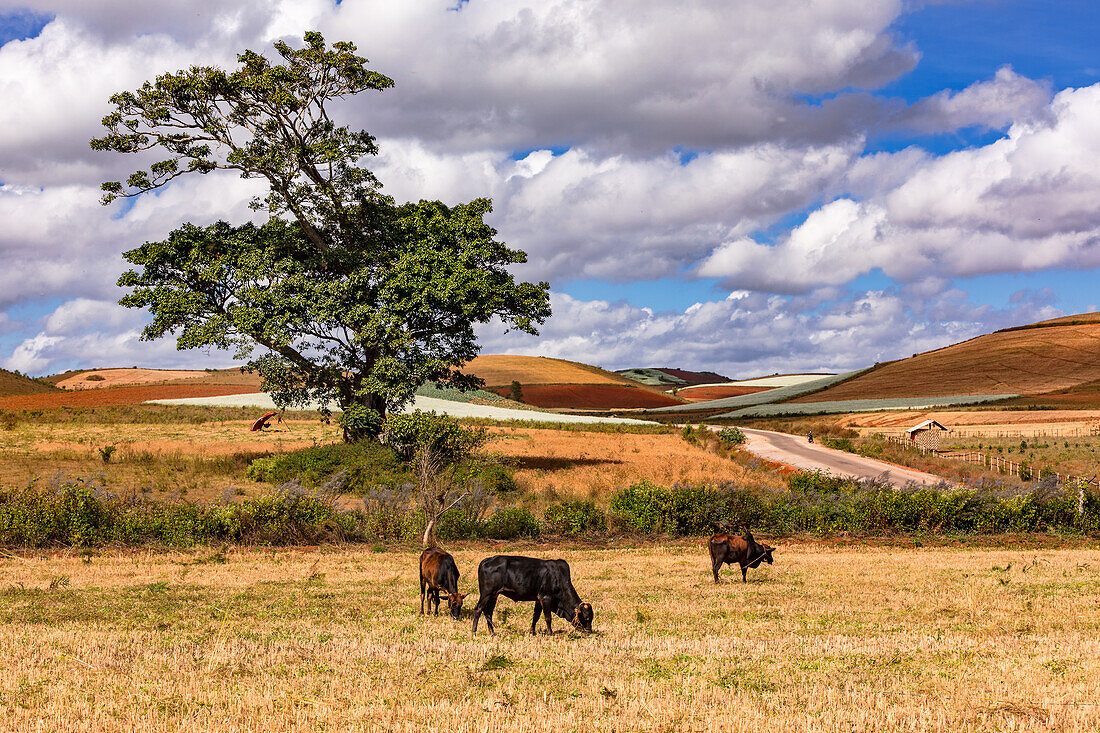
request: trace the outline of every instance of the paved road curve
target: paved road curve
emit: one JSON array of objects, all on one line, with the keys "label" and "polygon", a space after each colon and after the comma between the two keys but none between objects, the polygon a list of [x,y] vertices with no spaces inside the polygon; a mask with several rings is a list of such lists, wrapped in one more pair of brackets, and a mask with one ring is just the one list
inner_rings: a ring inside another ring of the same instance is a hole
[{"label": "paved road curve", "polygon": [[860,479],[875,478],[888,473],[887,480],[896,486],[903,486],[910,483],[923,484],[935,484],[946,480],[941,477],[904,467],[809,443],[806,437],[761,430],[742,428],[746,436],[746,449],[763,458],[806,470],[820,470],[829,472],[836,476],[852,476]]}]

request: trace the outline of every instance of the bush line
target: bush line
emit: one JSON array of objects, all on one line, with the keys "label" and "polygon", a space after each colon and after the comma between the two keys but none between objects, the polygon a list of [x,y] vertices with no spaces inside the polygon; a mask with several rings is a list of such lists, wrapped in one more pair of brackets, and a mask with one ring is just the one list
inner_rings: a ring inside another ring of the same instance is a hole
[{"label": "bush line", "polygon": [[[606,512],[589,500],[560,503],[546,509],[541,520],[526,508],[504,505],[488,515],[483,502],[444,514],[438,532],[440,539],[513,539],[543,534],[602,537],[610,533],[681,536],[709,534],[715,526],[746,527],[778,535],[808,534],[921,532],[950,534],[1042,532],[1095,533],[1100,531],[1100,497],[1087,495],[1082,513],[1078,513],[1077,497],[1066,494],[1050,480],[1028,492],[1002,496],[990,489],[894,488],[880,481],[858,482],[818,473],[792,473],[786,491],[762,493],[731,485],[662,487],[643,481],[613,494]],[[279,486],[274,493],[232,504],[165,503],[110,495],[93,479],[59,477],[50,486],[0,490],[0,545],[25,547],[131,545],[153,544],[182,547],[218,543],[265,545],[329,542],[412,541],[423,532],[423,516],[400,491],[383,490],[365,495],[359,508],[341,509],[335,502],[345,478],[341,473],[318,489],[305,489],[296,480]]]}]

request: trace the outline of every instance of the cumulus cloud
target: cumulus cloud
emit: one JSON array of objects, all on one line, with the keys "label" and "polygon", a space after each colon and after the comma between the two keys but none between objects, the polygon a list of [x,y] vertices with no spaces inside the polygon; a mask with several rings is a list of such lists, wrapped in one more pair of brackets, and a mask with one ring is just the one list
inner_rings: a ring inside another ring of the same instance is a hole
[{"label": "cumulus cloud", "polygon": [[948,345],[1002,327],[1061,316],[1049,293],[1020,291],[1003,310],[971,302],[964,292],[942,285],[928,284],[921,293],[903,288],[850,293],[840,298],[829,292],[823,302],[816,295],[785,297],[761,293],[735,292],[722,300],[697,303],[681,312],[658,312],[623,302],[581,301],[557,292],[552,297],[554,315],[538,337],[503,335],[499,329],[483,328],[487,353],[533,354],[584,361],[612,369],[645,366],[666,366],[714,370],[729,376],[746,378],[768,373],[852,369]]},{"label": "cumulus cloud", "polygon": [[[500,340],[487,330],[487,350],[539,352],[627,367],[639,362],[706,365],[732,372],[853,367],[902,347],[914,350],[974,334],[978,323],[1054,310],[1041,294],[1025,294],[1005,312],[973,305],[948,283],[953,276],[1024,269],[1097,266],[1097,89],[1069,90],[1051,100],[1049,89],[1006,68],[960,91],[944,91],[910,106],[874,92],[915,65],[920,53],[895,37],[891,27],[910,5],[902,0],[776,0],[765,4],[751,0],[637,0],[627,13],[615,0],[569,0],[460,3],[449,0],[258,0],[131,3],[127,0],[0,0],[0,12],[15,7],[53,18],[36,38],[0,45],[0,281],[0,306],[59,298],[66,301],[26,336],[7,363],[31,373],[98,360],[164,365],[210,364],[203,355],[178,355],[169,343],[138,344],[139,318],[114,306],[124,250],[163,236],[184,221],[244,220],[255,215],[245,206],[259,184],[223,174],[187,178],[127,206],[99,207],[98,183],[126,176],[140,161],[89,150],[110,94],[190,64],[230,65],[246,46],[268,52],[273,39],[298,37],[308,27],[357,43],[373,67],[397,80],[396,89],[351,100],[336,112],[379,136],[383,154],[369,163],[397,199],[493,197],[500,238],[530,254],[519,274],[528,279],[715,277],[737,293],[675,314],[555,294],[556,315],[541,339]],[[865,133],[893,128],[935,133],[970,127],[1009,129],[1004,140],[940,157],[917,149],[863,156]],[[903,284],[894,291],[848,294],[845,284],[876,267]],[[0,310],[0,329],[27,331]],[[801,211],[803,222],[782,232],[787,218]],[[759,231],[780,228],[774,244]]]},{"label": "cumulus cloud", "polygon": [[[1095,206],[1100,194],[1100,134],[1094,121],[1100,113],[1100,84],[1085,88],[1066,90],[1055,96],[1042,117],[1014,124],[1005,137],[983,147],[949,153],[938,157],[904,151],[895,156],[881,155],[853,166],[853,178],[866,196],[863,200],[837,199],[810,213],[805,221],[774,247],[743,236],[721,244],[699,267],[700,275],[720,278],[731,288],[772,289],[781,292],[805,292],[819,285],[842,283],[877,268],[896,280],[908,282],[931,276],[962,277],[1014,271],[1034,271],[1059,267],[1089,269],[1100,266],[1100,213]],[[889,166],[895,157],[904,176]]]},{"label": "cumulus cloud", "polygon": [[19,343],[11,355],[0,363],[3,368],[35,375],[54,373],[71,368],[80,368],[133,365],[162,368],[206,368],[229,367],[235,363],[227,351],[177,351],[171,338],[148,342],[140,341],[141,331],[149,318],[143,312],[124,309],[115,302],[80,298],[65,302],[42,319],[41,330]]}]

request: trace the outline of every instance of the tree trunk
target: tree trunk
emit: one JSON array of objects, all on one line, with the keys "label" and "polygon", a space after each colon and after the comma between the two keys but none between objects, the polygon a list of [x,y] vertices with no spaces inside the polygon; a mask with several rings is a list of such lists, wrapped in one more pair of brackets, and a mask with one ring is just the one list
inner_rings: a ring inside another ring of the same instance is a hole
[{"label": "tree trunk", "polygon": [[422,540],[424,548],[433,548],[438,546],[438,542],[435,533],[435,527],[439,517],[438,514],[429,518]]}]

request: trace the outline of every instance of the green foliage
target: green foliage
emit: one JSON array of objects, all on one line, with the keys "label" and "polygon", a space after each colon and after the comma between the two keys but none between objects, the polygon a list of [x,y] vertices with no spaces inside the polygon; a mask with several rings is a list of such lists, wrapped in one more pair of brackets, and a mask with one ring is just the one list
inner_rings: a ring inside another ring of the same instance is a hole
[{"label": "green foliage", "polygon": [[763,499],[749,491],[728,484],[716,487],[697,487],[677,485],[667,489],[644,481],[615,493],[609,503],[612,519],[623,528],[648,534],[663,533],[678,535],[694,535],[707,533],[713,529],[715,523],[721,521],[758,526],[765,524],[766,505]]},{"label": "green foliage", "polygon": [[718,432],[718,438],[723,447],[729,448],[741,445],[745,443],[746,437],[743,431],[737,427],[725,428]]},{"label": "green foliage", "polygon": [[470,455],[473,450],[486,442],[488,433],[482,428],[465,428],[453,417],[429,411],[416,410],[409,413],[392,415],[387,418],[384,429],[384,440],[403,456],[410,458],[418,451],[427,450],[442,461],[445,466],[459,462]]},{"label": "green foliage", "polygon": [[544,526],[548,532],[565,535],[602,534],[607,530],[607,522],[605,514],[592,501],[575,501],[552,505],[545,510],[544,517]]},{"label": "green foliage", "polygon": [[[269,182],[268,197],[253,204],[271,215],[265,224],[182,226],[161,242],[148,242],[123,254],[137,269],[124,272],[117,284],[132,291],[119,301],[126,307],[150,309],[153,319],[143,332],[145,340],[175,335],[178,348],[230,348],[262,377],[262,386],[281,408],[315,402],[386,413],[409,402],[418,386],[428,382],[467,390],[481,381],[458,370],[479,352],[474,326],[496,318],[512,328],[533,334],[549,315],[549,284],[517,282],[508,269],[527,257],[496,240],[496,231],[483,221],[492,206],[486,198],[450,207],[433,200],[398,205],[380,192],[380,182],[360,161],[378,152],[372,135],[336,124],[328,106],[349,96],[392,86],[392,80],[367,68],[352,43],[327,44],[321,34],[310,32],[299,50],[277,41],[278,64],[251,50],[241,54],[236,72],[202,66],[163,75],[133,91],[111,96],[113,110],[102,120],[107,134],[90,142],[95,149],[127,153],[159,153],[164,157],[123,181],[104,182],[104,202],[149,192],[180,176],[224,169]],[[353,408],[343,437],[350,441],[376,436],[379,423]]]},{"label": "green foliage", "polygon": [[108,445],[98,449],[99,454],[103,463],[105,464],[109,464],[113,455],[116,451],[116,446],[112,445]]},{"label": "green foliage", "polygon": [[353,444],[338,444],[317,446],[254,460],[248,470],[248,478],[275,484],[296,480],[309,487],[319,486],[330,480],[335,474],[343,472],[343,491],[362,494],[373,486],[395,486],[411,482],[413,477],[409,466],[392,448],[368,441]]},{"label": "green foliage", "polygon": [[509,399],[520,403],[524,402],[521,383],[517,380],[513,380],[510,387],[509,394]]},{"label": "green foliage", "polygon": [[856,453],[857,451],[851,440],[847,438],[824,437],[820,441],[824,446],[838,450]]},{"label": "green foliage", "polygon": [[239,504],[202,505],[183,503],[157,503],[116,497],[106,493],[95,479],[62,478],[44,490],[32,485],[19,490],[0,489],[0,544],[7,546],[95,546],[111,544],[130,545],[148,543],[178,546],[215,542],[232,542],[250,544],[281,544],[363,538],[365,524],[361,513],[339,511],[334,507],[331,493],[306,492],[296,483],[285,484],[272,494],[244,501]]},{"label": "green foliage", "polygon": [[353,442],[378,435],[381,431],[384,419],[378,411],[360,404],[351,404],[341,413],[340,422],[345,435]]},{"label": "green foliage", "polygon": [[786,492],[758,493],[727,484],[710,487],[660,487],[643,481],[615,494],[609,503],[613,524],[629,531],[678,535],[707,534],[717,523],[733,527],[745,526],[781,534],[804,532],[816,534],[851,532],[874,534],[897,531],[977,533],[1068,531],[1100,531],[1100,497],[1088,494],[1084,515],[1076,514],[1076,492],[1060,489],[1052,479],[1023,494],[1002,497],[987,489],[949,489],[938,487],[899,489],[878,481],[858,482],[822,473],[792,473]]},{"label": "green foliage", "polygon": [[512,507],[499,509],[489,518],[480,532],[481,537],[506,540],[524,537],[537,537],[540,533],[540,528],[537,518],[527,509]]}]

